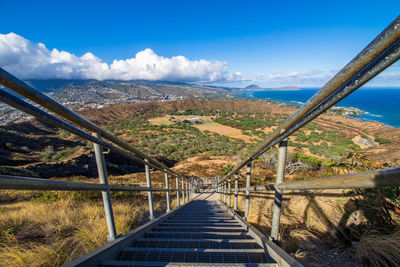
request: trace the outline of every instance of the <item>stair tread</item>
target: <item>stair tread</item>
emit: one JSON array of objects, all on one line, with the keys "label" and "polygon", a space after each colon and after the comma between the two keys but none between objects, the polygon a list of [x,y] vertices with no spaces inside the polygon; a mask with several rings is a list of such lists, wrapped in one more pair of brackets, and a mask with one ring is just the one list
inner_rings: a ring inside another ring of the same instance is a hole
[{"label": "stair tread", "polygon": [[241,225],[227,210],[222,208],[217,202],[201,202],[193,201],[187,205],[181,210],[156,226],[149,231],[145,232],[143,236],[132,241],[130,245],[121,249],[117,260],[106,261],[102,266],[208,266],[277,266],[275,261],[266,252],[248,233],[246,228]]}]

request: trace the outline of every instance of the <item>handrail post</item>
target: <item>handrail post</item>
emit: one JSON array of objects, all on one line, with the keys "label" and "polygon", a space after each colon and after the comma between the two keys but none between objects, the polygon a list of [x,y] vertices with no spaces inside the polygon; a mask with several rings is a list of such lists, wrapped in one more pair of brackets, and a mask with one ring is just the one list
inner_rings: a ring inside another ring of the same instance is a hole
[{"label": "handrail post", "polygon": [[226,193],[226,181],[224,181],[223,184],[223,201],[226,205],[226,198],[227,200]]},{"label": "handrail post", "polygon": [[231,206],[231,177],[229,177],[228,180],[228,204],[227,202],[228,206]]},{"label": "handrail post", "polygon": [[[105,213],[107,224],[109,235],[107,236],[107,240],[110,241],[114,240],[116,236],[116,230],[115,223],[112,206],[110,192],[109,188],[108,190],[102,191],[102,196]],[[108,180],[104,155],[102,146],[96,143],[92,143],[94,144],[95,156],[100,184],[108,185]],[[96,138],[101,138],[101,135],[99,133],[95,133]]]},{"label": "handrail post", "polygon": [[238,172],[236,172],[235,175],[235,191],[234,206],[234,211],[236,212],[238,209]]},{"label": "handrail post", "polygon": [[180,207],[180,200],[179,185],[179,180],[177,175],[176,178],[176,190],[177,204],[177,208]]},{"label": "handrail post", "polygon": [[186,201],[189,202],[189,182],[187,181],[185,182],[186,186]]},{"label": "handrail post", "polygon": [[187,203],[185,201],[185,192],[184,181],[185,180],[181,179],[182,194],[182,204],[183,204]]},{"label": "handrail post", "polygon": [[152,193],[151,188],[152,190],[151,182],[150,169],[148,165],[146,164],[145,163],[145,168],[146,180],[147,186],[150,190],[148,191],[148,195],[149,213],[149,219],[152,220],[154,219],[154,210],[153,206]]},{"label": "handrail post", "polygon": [[222,199],[221,190],[221,186],[219,182],[220,181],[219,176],[216,177],[217,183],[216,181],[217,185],[217,189],[216,187],[219,197],[220,202]]},{"label": "handrail post", "polygon": [[228,202],[228,183],[229,182],[225,181],[225,204],[229,203]]},{"label": "handrail post", "polygon": [[[280,217],[281,213],[282,201],[283,190],[275,189],[275,195],[274,200],[273,211],[271,231],[271,237],[276,244],[278,241],[279,235]],[[282,183],[284,180],[285,168],[287,152],[288,139],[286,138],[279,143],[279,149],[278,156],[277,169],[276,184]]]},{"label": "handrail post", "polygon": [[251,162],[249,162],[247,163],[246,176],[246,186],[245,203],[245,211],[244,218],[247,220],[249,214],[250,200],[250,193],[248,189],[249,189],[251,181]]},{"label": "handrail post", "polygon": [[192,196],[194,188],[193,183],[193,177],[191,177],[190,190],[190,196],[189,194],[190,198],[189,200],[191,201],[193,196]]},{"label": "handrail post", "polygon": [[221,194],[220,193],[221,197],[221,201],[224,202],[224,185],[223,180],[222,182],[220,177],[220,184],[221,182],[220,186],[220,190]]},{"label": "handrail post", "polygon": [[225,203],[226,194],[225,196],[226,193],[225,188],[225,181],[222,181],[222,201]]},{"label": "handrail post", "polygon": [[[166,191],[166,201],[167,207],[166,211],[167,213],[171,211],[170,206],[170,198],[169,191]],[[169,190],[169,184],[168,173],[165,173],[165,185],[167,190]]]}]

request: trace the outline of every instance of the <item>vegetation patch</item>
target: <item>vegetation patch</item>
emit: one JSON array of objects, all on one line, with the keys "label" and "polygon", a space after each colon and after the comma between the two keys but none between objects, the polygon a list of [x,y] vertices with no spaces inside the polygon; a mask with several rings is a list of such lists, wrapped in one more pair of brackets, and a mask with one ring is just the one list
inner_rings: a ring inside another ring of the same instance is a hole
[{"label": "vegetation patch", "polygon": [[381,144],[391,145],[395,143],[392,141],[392,140],[384,138],[377,137],[376,139],[375,137],[375,141]]},{"label": "vegetation patch", "polygon": [[226,155],[232,155],[236,154],[245,147],[245,142],[236,138],[232,138],[209,131],[202,132],[195,127],[190,125],[186,125],[179,122],[168,125],[153,125],[144,119],[132,118],[124,122],[116,125],[107,126],[107,129],[113,133],[117,132],[125,134],[128,136],[136,136],[135,140],[132,140],[135,146],[146,151],[152,155],[158,155],[178,160],[186,159],[195,155],[204,153],[209,156]]},{"label": "vegetation patch", "polygon": [[262,113],[258,112],[254,113],[236,112],[221,112],[218,117],[214,120],[221,124],[225,125],[244,130],[254,130],[258,128],[263,128],[272,126],[276,125],[276,119],[270,116],[266,113]]},{"label": "vegetation patch", "polygon": [[51,146],[47,146],[44,151],[42,155],[43,157],[43,161],[47,163],[55,162],[59,162],[64,160],[68,158],[69,156],[73,154],[81,148],[81,146],[69,147],[66,148],[62,150],[55,152],[53,147]]}]

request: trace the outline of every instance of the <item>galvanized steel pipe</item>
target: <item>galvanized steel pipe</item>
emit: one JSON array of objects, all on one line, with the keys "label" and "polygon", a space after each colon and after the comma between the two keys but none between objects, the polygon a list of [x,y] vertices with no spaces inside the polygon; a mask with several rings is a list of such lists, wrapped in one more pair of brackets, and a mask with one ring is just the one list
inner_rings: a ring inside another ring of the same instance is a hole
[{"label": "galvanized steel pipe", "polygon": [[235,191],[234,206],[234,211],[237,212],[238,208],[238,174],[236,171],[235,176]]},{"label": "galvanized steel pipe", "polygon": [[[282,203],[282,197],[283,191],[279,189],[275,189],[275,195],[274,197],[273,212],[271,230],[271,236],[274,242],[278,242],[279,233],[280,219]],[[279,143],[278,160],[277,165],[277,169],[276,184],[283,183],[284,179],[285,170],[286,164],[286,160],[288,140],[287,138]]]},{"label": "galvanized steel pipe", "polygon": [[[247,219],[249,214],[250,202],[250,191],[248,190],[246,190],[245,201],[245,211],[244,218]],[[249,188],[251,184],[251,162],[249,162],[247,163],[246,178],[246,188]]]},{"label": "galvanized steel pipe", "polygon": [[243,167],[250,161],[253,160],[259,156],[261,152],[272,141],[284,130],[288,129],[295,124],[297,120],[304,116],[340,87],[344,85],[345,83],[369,64],[377,57],[396,42],[400,39],[400,15],[354,58],[340,71],[329,81],[312,97],[293,114],[286,120],[269,136],[259,145],[236,167],[223,178],[225,179],[230,176]]},{"label": "galvanized steel pipe", "polygon": [[8,72],[1,68],[0,69],[0,84],[1,84],[17,93],[59,115],[93,132],[98,132],[106,139],[118,145],[140,157],[147,160],[161,170],[168,171],[172,174],[178,175],[173,171],[155,159],[149,156],[120,139],[114,136],[100,127],[89,121],[47,96],[41,93]]},{"label": "galvanized steel pipe", "polygon": [[[149,219],[152,220],[154,219],[154,210],[153,206],[152,191],[148,191],[148,196],[149,214]],[[148,165],[146,163],[145,167],[145,171],[147,187],[152,188],[151,184],[151,180],[150,169]]]},{"label": "galvanized steel pipe", "polygon": [[[166,191],[166,201],[167,207],[166,211],[167,213],[171,211],[170,206],[170,197],[169,192],[170,191]],[[169,180],[168,173],[163,174],[165,175],[165,186],[167,190],[169,190]]]}]

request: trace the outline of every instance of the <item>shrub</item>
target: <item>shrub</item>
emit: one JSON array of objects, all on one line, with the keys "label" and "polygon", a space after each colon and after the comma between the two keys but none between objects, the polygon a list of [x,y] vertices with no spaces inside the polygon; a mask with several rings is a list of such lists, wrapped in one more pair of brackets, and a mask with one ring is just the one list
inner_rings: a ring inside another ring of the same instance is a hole
[{"label": "shrub", "polygon": [[376,139],[375,137],[375,141],[381,144],[385,144],[390,145],[394,144],[394,142],[392,140],[384,138],[377,137]]},{"label": "shrub", "polygon": [[314,170],[318,170],[320,169],[322,165],[322,161],[319,159],[315,157],[307,155],[302,153],[297,152],[293,152],[292,155],[293,160],[296,160],[310,165]]}]

